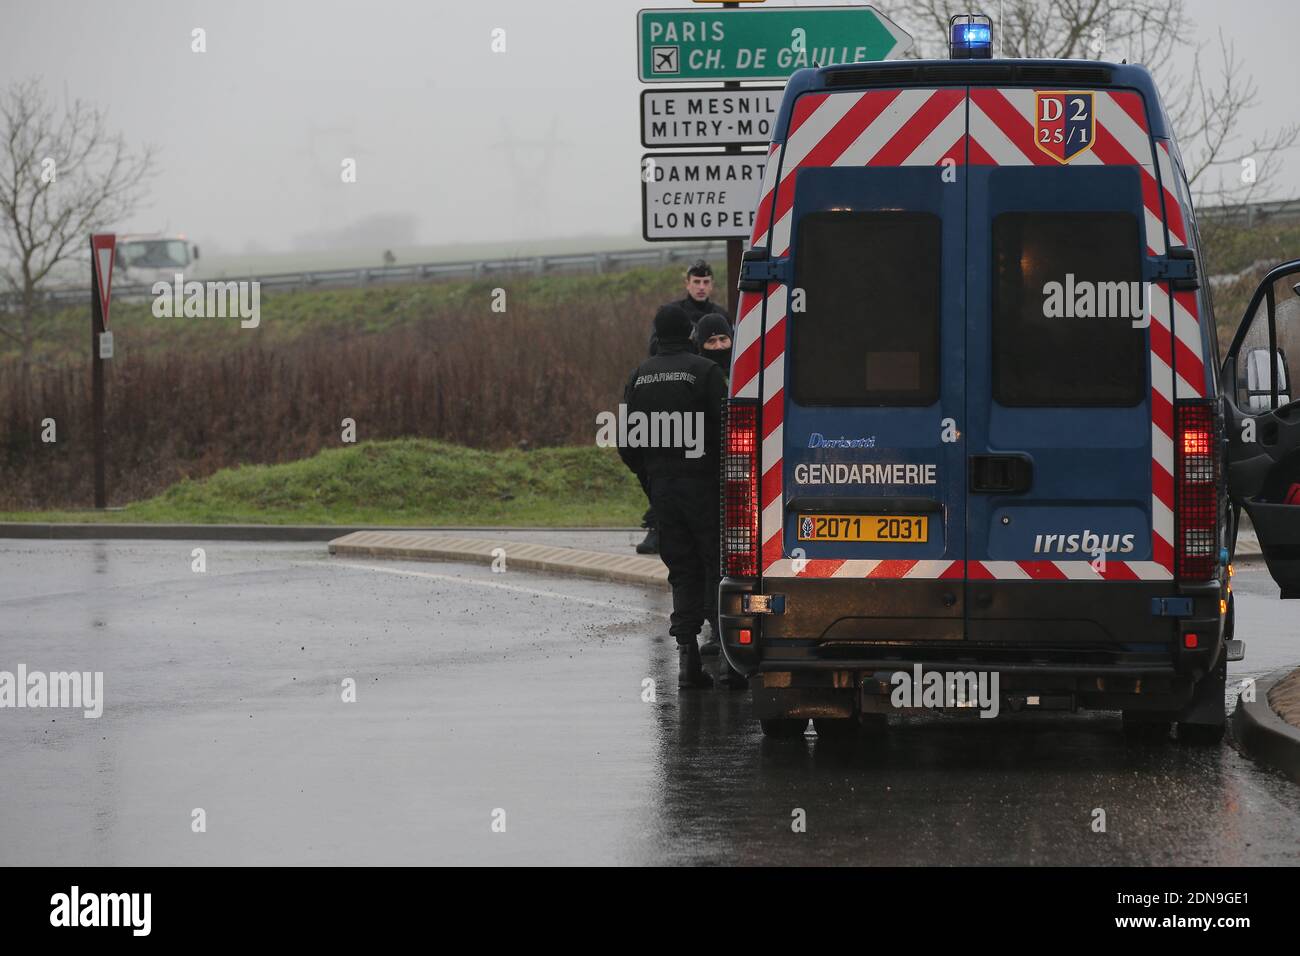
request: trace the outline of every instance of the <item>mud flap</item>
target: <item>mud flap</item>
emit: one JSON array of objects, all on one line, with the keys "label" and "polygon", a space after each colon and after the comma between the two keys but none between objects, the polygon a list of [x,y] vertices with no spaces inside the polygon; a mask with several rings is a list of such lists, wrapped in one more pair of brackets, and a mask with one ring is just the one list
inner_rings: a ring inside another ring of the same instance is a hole
[{"label": "mud flap", "polygon": [[1176,717],[1176,721],[1181,724],[1212,726],[1222,726],[1226,724],[1226,654],[1220,656],[1218,664],[1196,685],[1192,699]]}]

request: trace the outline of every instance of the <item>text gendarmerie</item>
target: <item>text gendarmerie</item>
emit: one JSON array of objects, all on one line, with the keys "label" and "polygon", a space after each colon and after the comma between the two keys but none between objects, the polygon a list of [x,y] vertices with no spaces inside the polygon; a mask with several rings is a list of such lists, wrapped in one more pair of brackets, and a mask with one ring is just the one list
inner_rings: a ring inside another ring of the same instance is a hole
[{"label": "text gendarmerie", "polygon": [[937,464],[871,463],[848,464],[844,463],[800,463],[795,465],[794,474],[795,482],[804,485],[852,484],[863,485],[932,485],[937,483]]}]

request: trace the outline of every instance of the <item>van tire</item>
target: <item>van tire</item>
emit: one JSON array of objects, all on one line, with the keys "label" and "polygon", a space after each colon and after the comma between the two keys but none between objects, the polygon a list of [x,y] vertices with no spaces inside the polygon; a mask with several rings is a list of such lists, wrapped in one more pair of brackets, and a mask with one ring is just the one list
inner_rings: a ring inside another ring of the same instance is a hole
[{"label": "van tire", "polygon": [[1131,742],[1158,743],[1168,739],[1172,720],[1171,716],[1141,711],[1125,711],[1122,715],[1124,736]]},{"label": "van tire", "polygon": [[813,724],[818,737],[829,739],[846,739],[857,735],[859,729],[857,719],[851,718],[813,718]]},{"label": "van tire", "polygon": [[889,727],[888,715],[882,713],[864,713],[859,715],[861,733],[868,735],[877,735],[885,733]]},{"label": "van tire", "polygon": [[804,735],[808,722],[806,718],[768,718],[759,720],[764,736],[776,738],[791,738]]},{"label": "van tire", "polygon": [[1214,746],[1220,744],[1225,734],[1226,725],[1178,723],[1178,740],[1180,744],[1191,746]]}]

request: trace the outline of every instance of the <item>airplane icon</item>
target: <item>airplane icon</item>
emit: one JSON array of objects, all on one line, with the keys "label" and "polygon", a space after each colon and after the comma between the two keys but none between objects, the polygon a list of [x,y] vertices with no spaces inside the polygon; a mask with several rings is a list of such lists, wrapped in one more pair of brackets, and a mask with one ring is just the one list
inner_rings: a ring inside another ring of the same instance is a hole
[{"label": "airplane icon", "polygon": [[658,74],[673,73],[679,73],[679,46],[654,46],[652,50],[652,73]]}]

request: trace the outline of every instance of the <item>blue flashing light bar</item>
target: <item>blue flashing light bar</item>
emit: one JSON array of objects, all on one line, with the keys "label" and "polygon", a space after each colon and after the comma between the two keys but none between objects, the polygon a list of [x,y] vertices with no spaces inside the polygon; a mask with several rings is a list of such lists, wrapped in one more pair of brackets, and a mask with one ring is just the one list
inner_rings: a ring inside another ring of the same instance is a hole
[{"label": "blue flashing light bar", "polygon": [[990,19],[984,15],[964,14],[952,17],[950,21],[950,57],[954,59],[991,58],[992,52],[992,32]]}]

